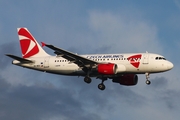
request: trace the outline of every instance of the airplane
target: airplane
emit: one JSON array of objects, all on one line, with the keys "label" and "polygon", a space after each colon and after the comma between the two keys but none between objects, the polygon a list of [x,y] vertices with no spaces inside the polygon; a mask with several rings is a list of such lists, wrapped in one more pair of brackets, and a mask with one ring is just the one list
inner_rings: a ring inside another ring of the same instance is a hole
[{"label": "airplane", "polygon": [[[112,79],[112,82],[118,83],[122,85],[128,86],[132,86],[138,84],[138,78],[137,74],[145,74],[146,78],[146,83],[148,86],[151,82],[149,79],[149,75],[153,73],[158,73],[167,71],[173,69],[173,64],[167,60],[161,55],[146,52],[144,53],[139,53],[117,54],[97,54],[79,55],[63,49],[56,47],[52,45],[41,42],[42,48],[36,40],[28,30],[27,28],[17,28],[21,50],[22,52],[22,58],[11,54],[6,54],[6,56],[13,58],[12,64],[26,68],[49,73],[62,75],[73,76],[83,76],[86,83],[91,83],[91,77],[95,77],[101,80],[101,83],[97,86],[101,90],[105,89],[104,81],[109,80],[107,79]],[[56,55],[52,56],[47,53],[43,50],[43,47],[47,47],[53,50]]]}]

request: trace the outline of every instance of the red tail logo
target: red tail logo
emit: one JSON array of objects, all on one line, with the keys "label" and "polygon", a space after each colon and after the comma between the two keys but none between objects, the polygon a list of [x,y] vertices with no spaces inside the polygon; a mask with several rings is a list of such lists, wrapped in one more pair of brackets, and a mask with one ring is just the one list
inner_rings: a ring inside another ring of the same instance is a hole
[{"label": "red tail logo", "polygon": [[130,62],[134,67],[138,68],[140,64],[140,60],[142,55],[140,54],[136,55],[135,55],[128,57],[128,61],[130,61]]},{"label": "red tail logo", "polygon": [[38,45],[37,44],[35,40],[31,34],[26,30],[27,29],[22,28],[20,29],[19,29],[18,33],[19,35],[20,43],[23,56],[23,58],[27,58],[32,56],[38,53],[39,51]]}]

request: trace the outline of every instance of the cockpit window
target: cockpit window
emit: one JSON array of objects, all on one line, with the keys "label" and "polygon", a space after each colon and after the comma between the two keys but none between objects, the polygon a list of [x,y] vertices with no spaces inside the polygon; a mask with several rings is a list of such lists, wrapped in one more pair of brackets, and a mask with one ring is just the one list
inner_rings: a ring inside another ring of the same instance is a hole
[{"label": "cockpit window", "polygon": [[167,60],[163,57],[157,57],[154,59],[159,60]]}]

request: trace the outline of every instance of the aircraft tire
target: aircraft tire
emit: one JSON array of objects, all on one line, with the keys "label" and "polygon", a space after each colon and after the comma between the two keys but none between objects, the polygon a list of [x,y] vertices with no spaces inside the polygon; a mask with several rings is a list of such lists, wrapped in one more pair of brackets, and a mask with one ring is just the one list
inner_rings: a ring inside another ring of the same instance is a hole
[{"label": "aircraft tire", "polygon": [[104,90],[105,89],[105,85],[102,83],[98,85],[98,87],[100,90]]},{"label": "aircraft tire", "polygon": [[92,79],[91,81],[91,78],[86,76],[84,79],[84,82],[89,83],[87,84],[91,83]]},{"label": "aircraft tire", "polygon": [[147,80],[146,79],[146,84],[149,85],[151,84],[151,81]]}]

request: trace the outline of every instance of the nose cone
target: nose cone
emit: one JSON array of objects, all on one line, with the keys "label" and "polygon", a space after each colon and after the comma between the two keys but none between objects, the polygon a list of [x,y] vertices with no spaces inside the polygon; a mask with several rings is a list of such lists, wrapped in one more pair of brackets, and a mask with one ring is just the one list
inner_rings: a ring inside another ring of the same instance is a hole
[{"label": "nose cone", "polygon": [[168,61],[167,67],[169,71],[170,70],[175,66],[170,62]]}]

